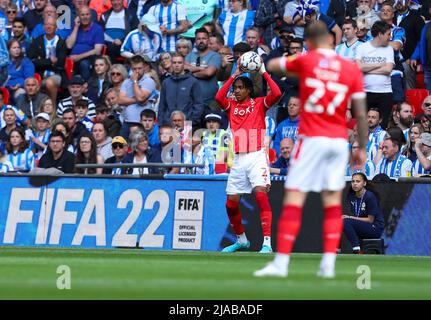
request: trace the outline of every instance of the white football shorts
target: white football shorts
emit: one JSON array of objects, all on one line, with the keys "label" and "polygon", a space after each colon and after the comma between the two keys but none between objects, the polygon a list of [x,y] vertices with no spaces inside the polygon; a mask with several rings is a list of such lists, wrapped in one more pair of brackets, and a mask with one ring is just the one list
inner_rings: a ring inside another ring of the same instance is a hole
[{"label": "white football shorts", "polygon": [[270,180],[269,159],[266,151],[264,148],[255,152],[235,154],[234,160],[229,175],[226,189],[227,195],[244,194],[250,194],[255,187],[265,187],[269,188],[271,184]]},{"label": "white football shorts", "polygon": [[296,143],[291,156],[285,188],[289,190],[296,190],[304,192],[320,192],[324,190],[331,191],[337,191],[342,190],[345,186],[345,175],[349,154],[347,141],[342,138],[314,137],[300,137]]}]

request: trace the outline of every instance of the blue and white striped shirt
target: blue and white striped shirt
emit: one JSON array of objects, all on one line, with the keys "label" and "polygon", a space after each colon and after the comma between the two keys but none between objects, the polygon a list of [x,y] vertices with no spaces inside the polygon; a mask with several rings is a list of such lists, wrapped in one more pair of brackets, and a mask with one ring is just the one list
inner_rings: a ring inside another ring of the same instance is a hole
[{"label": "blue and white striped shirt", "polygon": [[126,37],[121,47],[121,53],[128,52],[132,53],[133,55],[138,54],[144,54],[148,56],[151,60],[155,61],[156,55],[160,51],[162,40],[161,34],[155,33],[151,39],[146,33],[144,34],[140,33],[138,29],[137,29],[130,32]]},{"label": "blue and white striped shirt", "polygon": [[[51,133],[50,129],[47,129],[42,135],[38,130],[34,135],[35,139],[36,138],[42,143],[46,145],[48,145]],[[35,159],[40,159],[45,152],[47,148],[43,149],[38,145],[31,140],[30,148],[33,150],[34,149],[36,149],[37,153],[35,155]]]},{"label": "blue and white striped shirt", "polygon": [[266,116],[265,118],[266,132],[266,136],[271,138],[274,136],[276,128],[276,124],[273,118]]},{"label": "blue and white striped shirt", "polygon": [[374,132],[370,132],[369,135],[368,143],[366,147],[367,156],[368,160],[373,161],[377,153],[379,147],[379,143],[383,141],[385,137],[387,132],[384,130],[379,126],[379,127],[375,128]]},{"label": "blue and white striped shirt", "polygon": [[[161,4],[157,5],[151,7],[148,12],[157,18],[160,26],[165,26],[167,30],[173,30],[180,26],[180,21],[187,20],[186,15],[186,11],[184,7],[180,5],[174,1],[166,7]],[[177,39],[177,35],[164,35],[162,38],[162,44],[161,46],[164,51],[171,52],[175,52],[175,46]]]},{"label": "blue and white striped shirt", "polygon": [[363,42],[362,42],[357,39],[354,43],[349,46],[346,41],[336,46],[335,50],[337,54],[345,58],[353,61],[355,60],[357,48],[363,44]]},{"label": "blue and white striped shirt", "polygon": [[409,159],[399,153],[396,158],[392,161],[388,161],[386,158],[382,158],[377,166],[376,170],[376,174],[382,173],[387,175],[391,178],[407,177],[411,177],[412,163]]},{"label": "blue and white striped shirt", "polygon": [[35,157],[31,149],[29,148],[22,152],[12,153],[8,154],[8,159],[12,164],[16,171],[21,170],[29,171],[35,168]]},{"label": "blue and white striped shirt", "polygon": [[11,162],[6,160],[7,161],[5,161],[1,163],[0,164],[0,173],[6,173],[11,171],[15,171],[14,170],[13,166]]},{"label": "blue and white striped shirt", "polygon": [[246,32],[254,23],[255,11],[245,9],[237,13],[234,13],[230,11],[223,11],[219,17],[218,21],[223,31],[224,40],[226,45],[232,48],[237,43],[245,41]]},{"label": "blue and white striped shirt", "polygon": [[373,162],[368,160],[367,160],[364,167],[361,169],[356,169],[352,170],[350,166],[350,164],[348,164],[346,171],[346,176],[352,176],[354,173],[361,172],[365,174],[370,181],[375,175],[375,166]]},{"label": "blue and white striped shirt", "polygon": [[[424,174],[431,174],[431,170],[425,170],[419,160],[420,159],[416,159],[413,164],[411,172],[412,176]],[[426,158],[429,160],[431,160],[431,155]]]}]

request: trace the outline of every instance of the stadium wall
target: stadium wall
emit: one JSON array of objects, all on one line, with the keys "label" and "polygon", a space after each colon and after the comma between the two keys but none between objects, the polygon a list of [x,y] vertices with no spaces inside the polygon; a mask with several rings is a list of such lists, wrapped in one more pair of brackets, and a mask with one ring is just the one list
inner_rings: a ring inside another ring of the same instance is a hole
[{"label": "stadium wall", "polygon": [[[37,246],[99,248],[114,248],[119,247],[172,250],[200,250],[217,251],[236,240],[225,213],[225,197],[226,176],[220,176],[210,179],[200,176],[168,175],[163,179],[141,179],[128,176],[120,177],[81,177],[71,176],[51,177],[18,175],[0,177],[0,246]],[[387,254],[431,255],[431,179],[377,184],[380,193],[382,209],[387,223],[384,235]],[[294,248],[294,252],[322,252],[322,206],[318,194],[311,193],[305,205],[302,228]],[[252,242],[252,250],[259,251],[262,240],[258,208],[252,196],[244,196],[240,204],[247,235]],[[273,181],[269,199],[274,212],[273,234],[275,235],[282,202],[284,181]],[[341,245],[345,253],[351,249],[344,238]],[[348,204],[344,203],[344,208],[347,213]],[[276,237],[272,237],[275,246]]]}]

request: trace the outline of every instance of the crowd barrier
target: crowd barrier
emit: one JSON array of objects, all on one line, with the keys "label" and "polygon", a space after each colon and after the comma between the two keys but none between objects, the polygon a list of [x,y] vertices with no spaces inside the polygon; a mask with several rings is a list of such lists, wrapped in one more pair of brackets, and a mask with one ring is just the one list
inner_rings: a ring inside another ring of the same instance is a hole
[{"label": "crowd barrier", "polygon": [[[148,176],[144,178],[129,176],[83,176],[70,175],[52,176],[30,175],[1,175],[0,183],[0,246],[31,246],[97,248],[133,248],[175,250],[197,250],[218,251],[235,240],[225,210],[225,199],[226,175],[207,176],[183,175]],[[407,179],[403,181],[377,184],[381,199],[381,204],[387,225],[384,234],[387,254],[431,255],[431,179]],[[310,193],[304,208],[302,228],[294,248],[294,252],[322,252],[322,205],[318,194]],[[262,239],[258,208],[252,196],[248,195],[241,199],[241,209],[247,235],[252,244],[251,250],[259,251]],[[273,212],[273,234],[276,234],[277,224],[281,211],[284,180],[275,178],[269,196]],[[344,252],[350,252],[349,244],[343,238],[342,247]],[[276,236],[272,241],[276,247]],[[343,210],[348,211],[346,202]]]}]

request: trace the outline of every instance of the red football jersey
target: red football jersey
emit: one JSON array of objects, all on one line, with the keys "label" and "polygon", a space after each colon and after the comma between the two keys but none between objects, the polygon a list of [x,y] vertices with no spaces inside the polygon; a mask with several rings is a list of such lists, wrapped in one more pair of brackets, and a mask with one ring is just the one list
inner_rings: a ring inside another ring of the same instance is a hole
[{"label": "red football jersey", "polygon": [[272,79],[267,72],[262,75],[270,87],[271,92],[266,96],[248,100],[240,103],[235,100],[226,98],[226,95],[234,80],[233,76],[226,82],[218,92],[215,98],[220,107],[226,111],[229,119],[230,127],[234,136],[235,153],[241,153],[258,151],[264,147],[264,141],[266,127],[265,122],[265,117],[267,109],[274,105],[281,98],[281,92],[277,85]]},{"label": "red football jersey", "polygon": [[334,50],[326,49],[317,49],[303,55],[295,57],[287,57],[281,61],[281,67],[283,71],[287,71],[298,75],[300,84],[300,93],[301,111],[298,131],[298,135],[313,137],[319,136],[335,138],[348,138],[346,119],[346,111],[351,99],[366,97],[363,86],[363,76],[361,71],[355,63],[347,60],[337,55]]}]

